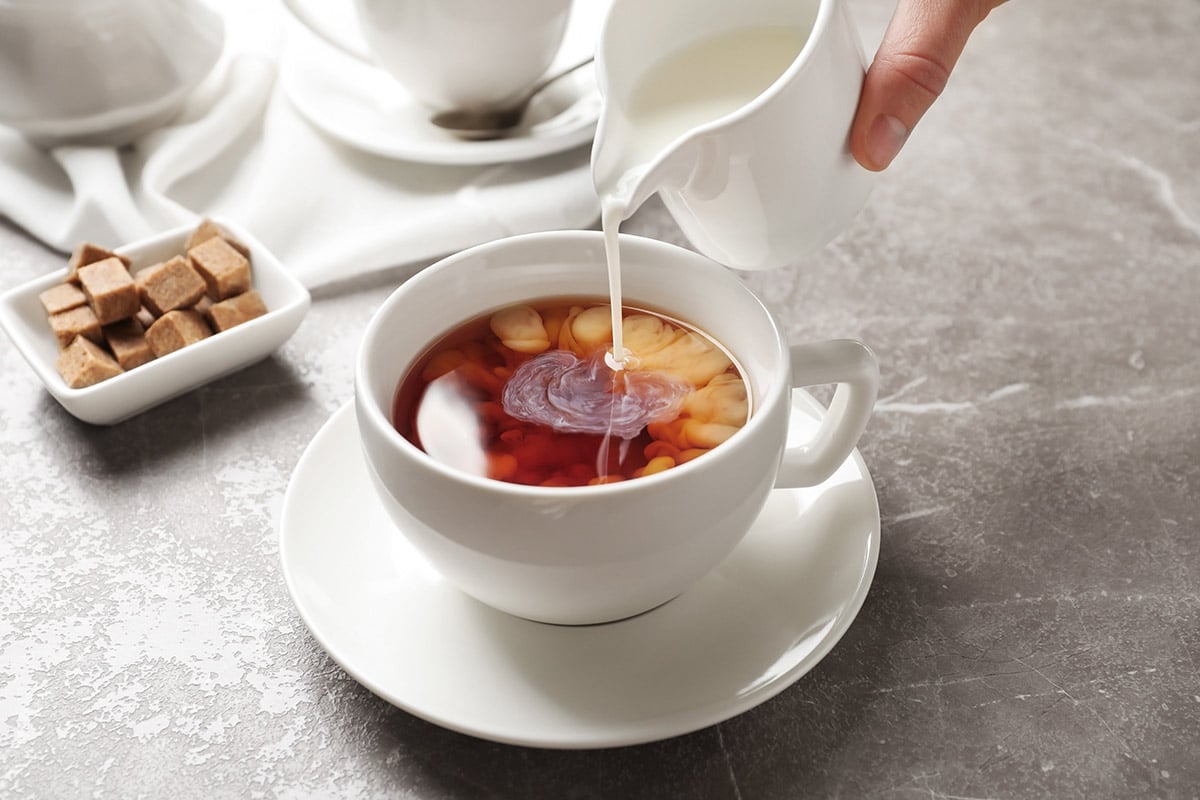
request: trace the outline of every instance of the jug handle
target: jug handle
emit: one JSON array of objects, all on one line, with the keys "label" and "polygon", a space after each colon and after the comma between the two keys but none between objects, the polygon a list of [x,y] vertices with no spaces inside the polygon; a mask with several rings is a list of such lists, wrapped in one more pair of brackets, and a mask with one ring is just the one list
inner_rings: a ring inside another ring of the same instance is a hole
[{"label": "jug handle", "polygon": [[311,11],[307,4],[307,0],[282,0],[283,4],[295,19],[321,40],[353,58],[368,64],[374,64],[372,57],[361,45],[329,28],[326,23]]}]

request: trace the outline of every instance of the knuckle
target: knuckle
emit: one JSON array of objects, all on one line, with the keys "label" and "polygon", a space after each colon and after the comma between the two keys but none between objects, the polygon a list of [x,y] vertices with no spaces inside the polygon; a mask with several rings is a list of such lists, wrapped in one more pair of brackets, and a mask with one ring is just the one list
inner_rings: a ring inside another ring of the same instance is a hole
[{"label": "knuckle", "polygon": [[915,52],[895,52],[886,57],[887,65],[889,69],[934,98],[941,94],[949,81],[950,69],[945,63],[931,56]]}]

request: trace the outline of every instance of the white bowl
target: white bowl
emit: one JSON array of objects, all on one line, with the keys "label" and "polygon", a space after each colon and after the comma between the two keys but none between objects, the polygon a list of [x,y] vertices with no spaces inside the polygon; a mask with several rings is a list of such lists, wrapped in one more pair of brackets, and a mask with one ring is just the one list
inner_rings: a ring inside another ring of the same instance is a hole
[{"label": "white bowl", "polygon": [[[300,324],[310,304],[309,293],[258,240],[229,220],[215,219],[218,224],[250,249],[254,288],[261,294],[269,313],[81,390],[69,387],[58,372],[55,363],[59,352],[38,294],[66,280],[66,268],[38,278],[0,295],[0,325],[49,391],[68,412],[86,422],[103,425],[114,424],[264,358],[286,341]],[[132,260],[131,272],[182,254],[187,239],[197,226],[190,224],[114,250]]]}]

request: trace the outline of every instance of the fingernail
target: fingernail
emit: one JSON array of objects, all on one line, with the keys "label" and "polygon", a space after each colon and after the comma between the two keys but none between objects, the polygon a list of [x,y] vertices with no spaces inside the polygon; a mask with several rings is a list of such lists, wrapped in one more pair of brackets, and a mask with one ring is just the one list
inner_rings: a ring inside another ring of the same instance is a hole
[{"label": "fingernail", "polygon": [[875,118],[868,133],[867,142],[867,156],[878,170],[888,166],[900,151],[908,135],[908,130],[898,119],[889,115],[881,114]]}]

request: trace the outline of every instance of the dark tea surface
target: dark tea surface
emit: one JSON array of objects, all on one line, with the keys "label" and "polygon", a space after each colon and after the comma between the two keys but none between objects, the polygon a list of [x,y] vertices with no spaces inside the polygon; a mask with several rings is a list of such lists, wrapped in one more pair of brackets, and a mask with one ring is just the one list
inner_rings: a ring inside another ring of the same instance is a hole
[{"label": "dark tea surface", "polygon": [[508,307],[466,322],[439,340],[417,360],[396,390],[392,422],[402,435],[443,463],[472,474],[526,485],[573,486],[616,482],[659,472],[695,458],[724,442],[743,425],[751,412],[745,384],[730,354],[709,336],[675,319],[643,309],[624,306],[622,324],[626,361],[617,369],[612,368],[612,316],[609,304],[597,300],[555,299]]}]

